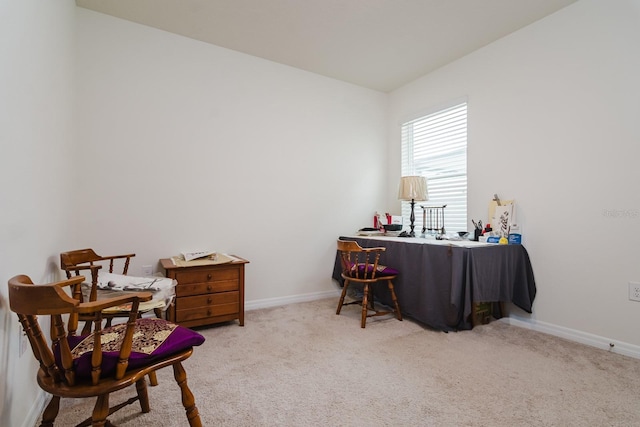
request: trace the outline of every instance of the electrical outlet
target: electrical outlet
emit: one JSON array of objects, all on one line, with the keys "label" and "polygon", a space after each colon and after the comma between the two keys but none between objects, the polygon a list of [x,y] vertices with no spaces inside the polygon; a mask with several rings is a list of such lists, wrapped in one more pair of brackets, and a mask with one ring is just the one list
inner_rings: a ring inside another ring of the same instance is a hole
[{"label": "electrical outlet", "polygon": [[141,267],[142,272],[142,276],[145,277],[151,276],[153,275],[152,266],[153,265],[145,265]]},{"label": "electrical outlet", "polygon": [[635,301],[639,301],[640,303],[640,282],[629,282],[629,300]]}]

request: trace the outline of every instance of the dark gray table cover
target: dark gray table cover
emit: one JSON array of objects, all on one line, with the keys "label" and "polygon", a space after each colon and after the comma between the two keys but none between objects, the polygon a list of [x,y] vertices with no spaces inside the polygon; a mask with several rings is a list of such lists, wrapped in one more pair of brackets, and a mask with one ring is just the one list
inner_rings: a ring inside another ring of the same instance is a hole
[{"label": "dark gray table cover", "polygon": [[[340,236],[341,240],[354,240],[364,247],[386,247],[380,262],[401,271],[394,283],[399,304],[403,314],[438,330],[449,331],[472,329],[470,315],[473,302],[510,302],[531,314],[536,288],[531,262],[523,245],[497,245],[466,247],[442,244],[412,243],[381,238],[353,237]],[[377,287],[376,298],[388,305],[392,303],[386,287]],[[332,277],[342,285],[340,262],[337,253]]]}]

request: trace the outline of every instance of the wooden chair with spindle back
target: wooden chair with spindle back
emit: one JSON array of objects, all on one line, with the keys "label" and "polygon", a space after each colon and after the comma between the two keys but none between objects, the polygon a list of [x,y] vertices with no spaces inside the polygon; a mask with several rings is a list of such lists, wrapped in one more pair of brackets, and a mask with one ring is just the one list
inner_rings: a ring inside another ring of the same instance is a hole
[{"label": "wooden chair with spindle back", "polygon": [[[187,384],[186,373],[181,363],[192,355],[193,347],[204,343],[204,337],[196,332],[162,319],[139,318],[137,310],[140,302],[150,300],[152,295],[148,292],[133,292],[117,297],[98,301],[82,302],[68,295],[63,288],[79,286],[85,278],[81,276],[49,284],[35,285],[27,275],[19,275],[8,280],[10,309],[16,313],[30,342],[33,353],[39,364],[37,382],[42,389],[53,396],[43,413],[41,427],[52,427],[58,413],[60,398],[84,398],[97,397],[92,416],[78,425],[85,426],[111,426],[107,417],[123,407],[138,401],[143,413],[150,412],[150,407],[145,375],[172,365],[175,379],[181,391],[181,399],[190,426],[200,427],[201,423],[194,397]],[[127,322],[103,329],[101,312],[106,308],[131,302],[132,308]],[[94,332],[85,336],[70,335],[69,330],[76,330],[79,315],[94,315]],[[115,406],[110,407],[109,399],[110,393],[135,385],[137,395]],[[47,342],[43,330],[51,330],[51,347]],[[50,325],[38,323],[45,320],[50,315]]]},{"label": "wooden chair with spindle back", "polygon": [[[134,253],[118,255],[104,256],[98,255],[92,248],[83,249],[64,252],[60,253],[60,266],[69,280],[75,273],[76,277],[86,270],[90,270],[91,274],[91,286],[89,296],[89,301],[96,301],[98,298],[98,280],[99,270],[106,266],[108,261],[109,273],[113,273],[115,268],[120,264],[121,268],[117,274],[127,275],[131,258],[135,257]],[[127,318],[129,314],[128,310],[123,310],[118,312],[103,313],[103,317],[106,322],[106,326],[111,326],[112,318],[121,317]],[[91,324],[92,319],[81,318],[80,320],[88,320],[82,333],[87,333],[90,331],[86,327]],[[74,293],[75,298],[83,302],[83,295],[79,290]],[[154,309],[156,317],[160,318],[162,314],[160,309]],[[144,314],[145,310],[140,310],[140,314]]]},{"label": "wooden chair with spindle back", "polygon": [[[402,316],[394,288],[393,281],[399,273],[396,269],[379,264],[381,253],[385,251],[385,247],[363,248],[355,241],[337,240],[337,246],[342,268],[341,276],[344,281],[342,291],[336,313],[339,316],[343,305],[358,303],[362,305],[361,318],[361,327],[365,329],[367,317],[387,315],[393,313],[398,320],[402,321]],[[375,308],[373,293],[373,285],[381,281],[386,281],[394,307],[393,311],[385,310],[379,310]],[[363,295],[362,300],[344,303],[348,287],[352,283],[358,283],[363,285]],[[373,310],[374,314],[368,314],[369,310]]]}]

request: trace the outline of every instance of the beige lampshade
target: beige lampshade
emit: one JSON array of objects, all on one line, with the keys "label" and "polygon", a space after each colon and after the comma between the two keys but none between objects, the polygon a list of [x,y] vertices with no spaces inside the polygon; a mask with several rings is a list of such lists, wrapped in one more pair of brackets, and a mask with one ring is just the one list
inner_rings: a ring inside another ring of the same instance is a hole
[{"label": "beige lampshade", "polygon": [[424,201],[428,200],[427,181],[425,177],[419,176],[405,176],[401,178],[399,187],[398,198],[400,200],[407,200]]}]

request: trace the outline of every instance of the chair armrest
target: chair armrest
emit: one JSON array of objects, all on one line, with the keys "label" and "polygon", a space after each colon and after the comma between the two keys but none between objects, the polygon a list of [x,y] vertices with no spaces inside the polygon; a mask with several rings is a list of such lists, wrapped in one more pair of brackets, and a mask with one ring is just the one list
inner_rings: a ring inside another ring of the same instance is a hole
[{"label": "chair armrest", "polygon": [[65,266],[67,267],[62,270],[69,271],[74,271],[85,270],[92,269],[90,270],[97,269],[101,269],[103,265],[100,265],[96,264],[92,265],[86,264],[88,265],[75,265]]},{"label": "chair armrest", "polygon": [[75,309],[75,312],[82,314],[93,313],[104,310],[106,308],[112,307],[129,303],[132,303],[136,300],[143,302],[150,301],[152,298],[152,292],[131,292],[126,295],[123,295],[79,304]]},{"label": "chair armrest", "polygon": [[85,281],[85,277],[83,276],[76,276],[71,278],[64,281],[58,282],[56,285],[62,288],[69,286],[74,286],[79,284]]}]

